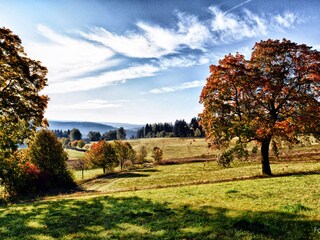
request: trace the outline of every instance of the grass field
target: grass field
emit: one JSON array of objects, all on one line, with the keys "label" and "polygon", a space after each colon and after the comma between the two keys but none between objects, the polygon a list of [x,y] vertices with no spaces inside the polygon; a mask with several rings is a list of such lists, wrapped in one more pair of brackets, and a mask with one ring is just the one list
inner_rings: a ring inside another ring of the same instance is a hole
[{"label": "grass field", "polygon": [[[134,150],[138,151],[140,147],[145,146],[148,153],[147,159],[152,161],[151,153],[152,149],[156,146],[160,147],[163,151],[163,159],[171,159],[193,157],[204,157],[209,156],[214,154],[213,150],[208,149],[208,143],[202,138],[149,138],[145,139],[141,139],[127,140],[132,146]],[[84,157],[84,152],[76,151],[71,149],[67,149],[68,154],[70,159],[80,159]]]},{"label": "grass field", "polygon": [[67,199],[52,198],[31,203],[16,204],[0,208],[0,239],[94,239],[98,240],[103,239],[319,239],[319,234],[317,230],[320,226],[320,193],[319,189],[320,177],[319,173],[309,175],[301,175],[210,184],[155,189],[91,196],[71,197]]},{"label": "grass field", "polygon": [[[261,165],[258,160],[233,162],[230,168],[221,167],[214,161],[195,162],[186,164],[166,165],[156,165],[102,175],[102,169],[93,169],[84,172],[84,180],[82,180],[81,171],[73,171],[75,178],[82,190],[69,194],[53,195],[23,202],[0,205],[0,239],[37,239],[41,240],[56,239],[92,239],[96,240],[109,239],[294,239],[320,239],[320,153],[319,145],[290,149],[283,154],[279,160],[272,159],[271,167],[274,177],[261,177]],[[144,145],[149,149],[156,145],[168,151],[170,158],[187,158],[201,156],[207,149],[204,140],[197,141],[182,139],[147,139],[131,141],[134,149]],[[190,150],[189,155],[182,152],[190,145],[198,150]],[[174,148],[180,153],[175,155]]]}]

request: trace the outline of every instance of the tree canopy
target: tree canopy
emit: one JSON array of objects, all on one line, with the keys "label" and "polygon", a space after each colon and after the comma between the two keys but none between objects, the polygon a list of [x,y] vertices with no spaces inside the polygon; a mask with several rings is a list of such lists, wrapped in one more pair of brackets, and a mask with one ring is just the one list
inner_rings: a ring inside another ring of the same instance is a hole
[{"label": "tree canopy", "polygon": [[4,28],[0,28],[0,116],[0,151],[3,153],[16,149],[18,143],[22,143],[25,138],[31,135],[32,131],[41,125],[44,115],[44,111],[47,105],[48,97],[38,93],[47,85],[47,77],[46,79],[47,70],[40,62],[28,58],[21,44],[20,38],[8,29]]},{"label": "tree canopy", "polygon": [[243,55],[238,54],[234,55],[230,54],[221,59],[218,64],[210,66],[210,75],[200,97],[200,102],[204,105],[204,109],[200,116],[202,126],[206,133],[206,137],[212,142],[213,146],[228,147],[231,140],[237,136],[239,143],[246,143],[250,141],[257,141],[261,144],[262,166],[263,174],[271,175],[268,152],[271,139],[280,139],[296,143],[298,135],[305,134],[312,134],[316,137],[320,137],[320,121],[315,120],[320,118],[320,53],[305,44],[299,44],[283,39],[283,41],[275,40],[262,41],[255,44],[250,60],[246,60]]}]

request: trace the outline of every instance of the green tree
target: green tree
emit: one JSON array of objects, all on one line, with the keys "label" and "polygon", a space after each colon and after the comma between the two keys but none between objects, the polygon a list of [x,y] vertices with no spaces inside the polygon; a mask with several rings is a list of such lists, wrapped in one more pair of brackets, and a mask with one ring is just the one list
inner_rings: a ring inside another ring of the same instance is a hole
[{"label": "green tree", "polygon": [[124,128],[122,127],[120,127],[117,131],[117,140],[125,140],[126,138],[126,132]]},{"label": "green tree", "polygon": [[91,141],[99,141],[101,138],[101,136],[100,132],[91,131],[88,133],[88,137],[89,137]]},{"label": "green tree", "polygon": [[79,148],[83,148],[85,145],[85,144],[84,140],[79,140],[77,144],[77,145]]},{"label": "green tree", "polygon": [[137,154],[137,158],[139,161],[140,162],[144,162],[146,157],[147,157],[147,151],[145,146],[141,146],[141,147],[138,152]]},{"label": "green tree", "polygon": [[33,134],[36,128],[42,124],[45,109],[48,101],[48,96],[38,94],[46,85],[47,81],[46,75],[48,73],[46,68],[42,66],[40,62],[28,58],[21,44],[20,38],[12,33],[9,29],[4,28],[0,28],[0,103],[0,158],[8,157],[12,151],[17,150],[17,144],[21,143],[27,138]]},{"label": "green tree", "polygon": [[200,129],[199,128],[196,128],[195,132],[194,130],[194,137],[200,138],[202,135],[202,133]]},{"label": "green tree", "polygon": [[68,158],[67,154],[64,150],[62,145],[57,138],[53,132],[48,130],[43,129],[37,132],[33,140],[29,143],[29,147],[30,161],[37,166],[41,173],[43,180],[43,184],[42,188],[61,186],[61,187],[73,185],[73,181],[69,171],[68,172],[66,162]]},{"label": "green tree", "polygon": [[103,173],[106,173],[106,169],[110,171],[114,169],[114,167],[116,167],[118,162],[117,159],[116,151],[114,147],[111,143],[109,143],[104,140],[100,140],[99,142],[95,143],[93,143],[91,148],[86,154],[86,158],[89,163],[95,167],[100,167],[103,169]]},{"label": "green tree", "polygon": [[82,139],[82,135],[79,129],[75,128],[73,128],[70,132],[70,138],[71,142],[75,141],[76,140],[80,140]]},{"label": "green tree", "polygon": [[320,121],[316,121],[320,116],[320,53],[304,44],[300,45],[283,39],[283,41],[275,40],[262,41],[255,44],[250,60],[246,60],[243,55],[237,54],[235,56],[230,54],[220,61],[218,65],[210,65],[210,75],[200,97],[200,101],[204,106],[204,110],[200,116],[202,125],[206,133],[206,137],[210,140],[213,146],[228,147],[231,140],[237,136],[240,145],[244,147],[247,142],[256,141],[261,144],[262,168],[262,174],[272,175],[269,160],[269,146],[272,138],[278,138],[290,142],[296,142],[300,134],[312,134],[319,139],[320,133]]}]

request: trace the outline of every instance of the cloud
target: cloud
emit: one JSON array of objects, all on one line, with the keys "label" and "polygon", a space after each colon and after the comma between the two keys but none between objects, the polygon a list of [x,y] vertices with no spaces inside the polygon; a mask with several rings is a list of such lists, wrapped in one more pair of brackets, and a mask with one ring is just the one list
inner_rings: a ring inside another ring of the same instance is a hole
[{"label": "cloud", "polygon": [[[245,38],[251,38],[259,36],[267,36],[270,31],[275,29],[280,30],[293,27],[293,25],[302,21],[295,13],[291,12],[286,12],[283,14],[278,14],[274,16],[262,16],[245,9],[240,13],[236,15],[229,12],[235,8],[232,8],[225,12],[221,11],[218,7],[214,6],[210,6],[209,9],[213,17],[211,21],[211,30],[214,34],[218,40],[225,42],[239,41]],[[251,1],[245,1],[244,3],[240,4],[241,6]]]},{"label": "cloud", "polygon": [[126,68],[114,71],[109,71],[104,73],[99,76],[82,78],[77,80],[71,80],[63,82],[59,82],[50,84],[43,92],[47,94],[52,93],[62,93],[82,91],[90,90],[103,87],[114,84],[118,82],[125,82],[126,80],[138,78],[154,76],[157,71],[161,70],[157,67],[149,64],[142,64],[144,65],[133,66]]},{"label": "cloud", "polygon": [[185,56],[171,57],[161,58],[158,62],[159,65],[161,69],[165,70],[166,69],[174,67],[189,67],[197,65],[207,64],[209,61],[209,59],[205,56],[200,56],[188,55],[190,56]]},{"label": "cloud", "polygon": [[107,48],[82,40],[56,33],[55,31],[48,27],[40,24],[37,28],[40,34],[45,37],[45,41],[28,44],[26,46],[28,54],[33,58],[41,61],[48,69],[48,77],[50,82],[54,82],[63,81],[67,79],[80,76],[97,70],[111,67],[119,64],[120,60],[115,59],[111,59],[114,55],[113,51]]},{"label": "cloud", "polygon": [[219,8],[215,6],[211,6],[209,9],[213,16],[211,23],[211,30],[216,33],[216,35],[220,40],[225,41],[236,40],[240,40],[246,37],[249,38],[254,37],[260,35],[266,35],[268,27],[267,26],[267,20],[253,13],[248,10],[245,10],[243,15],[236,15],[229,13],[222,12]]},{"label": "cloud", "polygon": [[119,100],[111,101],[100,99],[91,99],[93,100],[89,100],[81,102],[80,102],[73,104],[56,104],[51,106],[50,109],[53,110],[96,110],[100,109],[117,108],[122,107],[124,103],[127,103],[131,101],[127,100]]},{"label": "cloud", "polygon": [[[137,21],[135,30],[131,30],[121,34],[109,31],[104,28],[93,28],[86,32],[73,31],[73,35],[59,33],[44,25],[38,25],[38,31],[46,40],[26,45],[27,51],[32,58],[41,60],[48,69],[49,86],[45,89],[43,93],[62,93],[91,90],[126,81],[126,80],[153,76],[160,72],[173,67],[189,67],[209,63],[212,58],[216,59],[217,52],[211,50],[222,44],[259,36],[266,36],[272,30],[280,30],[291,27],[300,21],[299,17],[293,12],[287,12],[273,16],[262,16],[245,9],[238,14],[231,13],[232,10],[251,1],[247,0],[223,13],[217,6],[208,7],[212,16],[201,21],[197,16],[176,11],[176,23],[170,27],[166,27],[142,21]],[[188,85],[182,86],[154,89],[152,93],[160,93],[181,90],[189,87]],[[112,67],[120,68],[120,64],[124,65],[128,57],[141,64],[124,67],[112,71]],[[123,55],[120,60],[119,54]]]},{"label": "cloud", "polygon": [[177,15],[178,21],[175,28],[166,28],[141,21],[137,22],[138,32],[129,32],[122,35],[111,32],[103,28],[93,28],[90,33],[81,32],[82,36],[88,39],[102,44],[116,52],[120,53],[128,57],[141,58],[157,58],[172,53],[176,53],[181,46],[186,46],[192,49],[199,49],[203,50],[205,49],[204,45],[210,40],[210,32],[206,25],[198,20],[196,16],[180,13],[178,11]]},{"label": "cloud", "polygon": [[[204,81],[199,81],[195,80],[197,81],[187,82],[177,86],[164,87],[158,88],[153,89],[148,92],[148,93],[153,94],[160,94],[174,92],[183,90],[193,88],[202,87],[206,84],[205,83]],[[146,94],[145,92],[144,94]]]},{"label": "cloud", "polygon": [[294,23],[298,20],[298,18],[294,13],[290,12],[286,12],[282,15],[278,14],[274,17],[274,19],[279,26],[283,27],[288,28],[292,27]]}]

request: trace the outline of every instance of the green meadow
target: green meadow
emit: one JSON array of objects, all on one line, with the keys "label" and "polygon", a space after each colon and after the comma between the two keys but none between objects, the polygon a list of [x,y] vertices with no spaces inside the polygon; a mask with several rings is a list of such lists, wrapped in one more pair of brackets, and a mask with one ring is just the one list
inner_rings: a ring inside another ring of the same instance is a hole
[{"label": "green meadow", "polygon": [[[300,147],[284,151],[279,159],[272,158],[273,177],[262,176],[259,156],[248,161],[235,161],[227,168],[220,166],[209,157],[209,161],[182,163],[186,159],[197,158],[208,151],[205,141],[196,139],[196,143],[191,139],[166,139],[146,139],[129,141],[136,150],[142,145],[150,149],[156,145],[168,150],[167,159],[181,159],[180,164],[164,165],[137,165],[132,168],[103,175],[101,169],[84,170],[84,179],[81,171],[72,171],[79,188],[73,192],[34,197],[14,202],[4,202],[0,207],[0,239],[92,239],[96,240],[109,239],[320,239],[320,150],[319,145]],[[189,146],[201,149],[196,144],[202,145],[201,151],[193,150],[183,156]],[[175,149],[179,154],[170,153],[169,149]]]}]

